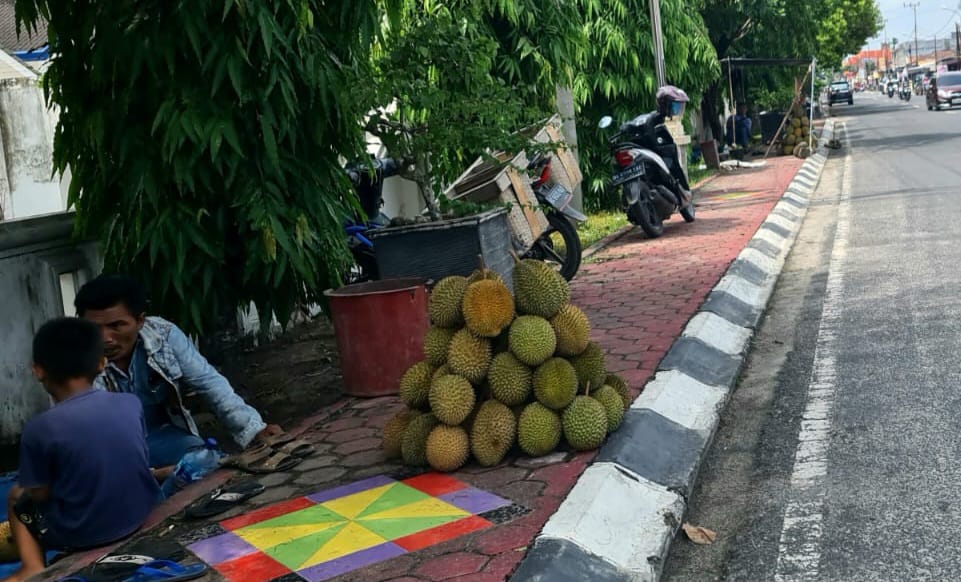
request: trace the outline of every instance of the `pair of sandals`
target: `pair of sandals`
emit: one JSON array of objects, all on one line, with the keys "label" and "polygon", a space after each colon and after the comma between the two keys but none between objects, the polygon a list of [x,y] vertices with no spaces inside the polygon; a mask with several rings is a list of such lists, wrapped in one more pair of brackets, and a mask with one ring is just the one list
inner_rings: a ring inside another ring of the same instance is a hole
[{"label": "pair of sandals", "polygon": [[222,465],[255,474],[262,474],[287,471],[297,465],[313,453],[315,449],[312,444],[287,433],[280,434],[261,438],[257,443],[239,454],[228,457],[223,461]]}]

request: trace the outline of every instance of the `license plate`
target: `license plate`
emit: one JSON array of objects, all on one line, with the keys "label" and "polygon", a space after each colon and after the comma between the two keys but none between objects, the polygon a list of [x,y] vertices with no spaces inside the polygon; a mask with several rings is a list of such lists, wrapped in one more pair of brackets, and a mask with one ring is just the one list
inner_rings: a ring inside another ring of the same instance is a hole
[{"label": "license plate", "polygon": [[570,194],[565,187],[559,184],[552,184],[544,194],[544,198],[547,203],[553,207],[558,208],[566,202]]},{"label": "license plate", "polygon": [[951,100],[951,104],[954,105],[961,105],[961,98],[956,97]]},{"label": "license plate", "polygon": [[612,185],[619,185],[636,178],[644,175],[644,167],[641,165],[637,165],[617,173],[612,176]]}]

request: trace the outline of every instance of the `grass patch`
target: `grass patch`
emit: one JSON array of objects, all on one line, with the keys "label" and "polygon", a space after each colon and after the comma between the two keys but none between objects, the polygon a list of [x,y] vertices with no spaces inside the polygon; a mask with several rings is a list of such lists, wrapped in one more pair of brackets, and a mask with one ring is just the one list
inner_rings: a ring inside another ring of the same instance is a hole
[{"label": "grass patch", "polygon": [[717,173],[717,170],[709,168],[700,169],[699,167],[691,166],[688,170],[688,181],[692,186],[698,182]]},{"label": "grass patch", "polygon": [[588,215],[587,221],[578,225],[578,233],[582,243],[582,248],[586,249],[591,245],[605,237],[615,232],[628,224],[627,216],[622,212],[606,211],[600,211]]}]

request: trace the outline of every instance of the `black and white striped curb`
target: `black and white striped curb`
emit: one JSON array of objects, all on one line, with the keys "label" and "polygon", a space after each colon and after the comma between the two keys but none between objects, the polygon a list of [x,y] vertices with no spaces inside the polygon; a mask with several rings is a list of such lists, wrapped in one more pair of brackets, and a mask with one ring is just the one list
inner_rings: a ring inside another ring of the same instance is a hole
[{"label": "black and white striped curb", "polygon": [[825,145],[834,135],[834,121],[826,121],[817,152],[807,159],[777,205],[730,267],[660,363],[657,373],[627,411],[623,424],[600,450],[595,462],[585,470],[566,499],[544,527],[510,582],[652,582],[657,580],[683,515],[701,463],[716,432],[720,415],[737,380],[749,346],[806,213],[809,198],[816,187],[827,158]]}]

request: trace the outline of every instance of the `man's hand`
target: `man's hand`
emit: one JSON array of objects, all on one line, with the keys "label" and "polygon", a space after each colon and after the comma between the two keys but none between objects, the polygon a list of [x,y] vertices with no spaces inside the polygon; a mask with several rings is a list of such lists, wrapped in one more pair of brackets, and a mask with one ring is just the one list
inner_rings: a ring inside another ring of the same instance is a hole
[{"label": "man's hand", "polygon": [[267,439],[283,434],[284,430],[279,425],[273,424],[269,424],[255,436],[248,448],[252,447]]}]

